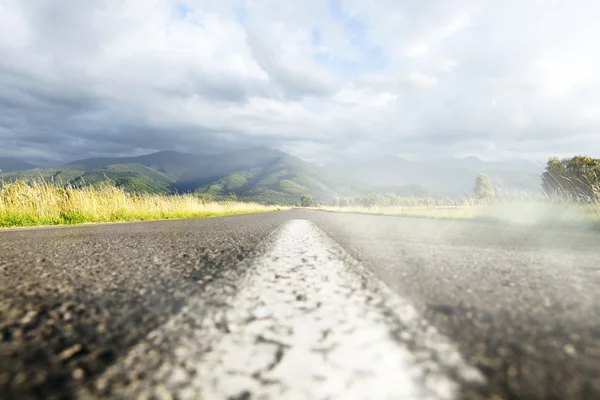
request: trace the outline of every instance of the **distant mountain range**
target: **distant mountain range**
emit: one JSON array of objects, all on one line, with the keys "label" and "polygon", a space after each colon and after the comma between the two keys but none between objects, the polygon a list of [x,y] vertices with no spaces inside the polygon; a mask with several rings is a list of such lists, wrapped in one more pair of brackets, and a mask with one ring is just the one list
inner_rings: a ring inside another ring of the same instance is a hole
[{"label": "distant mountain range", "polygon": [[170,151],[165,151],[137,157],[103,158],[95,158],[76,161],[62,166],[22,171],[7,175],[5,179],[33,179],[41,177],[47,180],[78,186],[98,184],[109,179],[119,186],[131,191],[158,193],[193,192],[201,195],[217,197],[236,197],[268,203],[296,203],[303,194],[311,194],[320,201],[327,201],[335,196],[350,197],[363,195],[369,191],[368,187],[330,172],[320,167],[279,151],[261,147],[212,155],[194,155]]},{"label": "distant mountain range", "polygon": [[352,197],[363,196],[370,192],[392,192],[402,196],[457,196],[471,191],[476,175],[480,172],[488,173],[497,187],[510,191],[537,191],[542,166],[522,160],[513,160],[506,162],[488,162],[472,157],[462,159],[454,158],[411,161],[392,156],[321,167],[277,150],[261,147],[212,155],[194,155],[171,151],[163,151],[138,157],[94,158],[81,160],[57,167],[35,169],[31,164],[12,159],[0,159],[0,165],[6,179],[34,179],[39,177],[66,185],[92,185],[109,180],[129,191],[157,193],[193,192],[204,196],[223,197],[235,197],[269,203],[296,203],[303,194],[312,194],[318,201],[326,201],[336,197]]},{"label": "distant mountain range", "polygon": [[36,168],[36,166],[32,164],[15,158],[7,157],[0,157],[0,170],[3,173],[8,173],[16,171],[26,170]]},{"label": "distant mountain range", "polygon": [[416,185],[433,193],[441,195],[458,196],[471,191],[477,174],[484,173],[489,175],[497,190],[511,193],[518,192],[537,192],[540,184],[540,176],[544,167],[536,163],[525,160],[516,159],[500,162],[487,162],[475,157],[459,158],[436,158],[420,161],[414,161],[392,156],[387,156],[367,161],[347,163],[327,166],[328,170],[350,176],[356,180],[375,188],[385,188],[389,191],[395,191],[394,188],[405,188],[410,185]]}]

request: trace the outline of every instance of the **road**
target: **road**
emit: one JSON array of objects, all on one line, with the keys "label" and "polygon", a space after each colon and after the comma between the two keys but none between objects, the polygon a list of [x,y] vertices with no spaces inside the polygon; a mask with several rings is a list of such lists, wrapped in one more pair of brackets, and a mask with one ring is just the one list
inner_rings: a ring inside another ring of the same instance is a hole
[{"label": "road", "polygon": [[600,233],[571,230],[558,230],[468,222],[292,210],[284,212],[205,219],[9,230],[0,231],[0,398],[206,398],[259,399],[280,398],[551,399],[600,399]]}]

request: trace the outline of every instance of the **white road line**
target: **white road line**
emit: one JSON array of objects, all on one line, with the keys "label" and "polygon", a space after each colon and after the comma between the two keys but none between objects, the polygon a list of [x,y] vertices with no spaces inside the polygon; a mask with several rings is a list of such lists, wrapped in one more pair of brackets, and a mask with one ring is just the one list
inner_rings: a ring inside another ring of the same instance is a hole
[{"label": "white road line", "polygon": [[390,338],[389,328],[376,310],[366,306],[366,298],[370,294],[362,290],[360,281],[350,276],[341,260],[331,256],[329,245],[309,221],[297,220],[289,223],[282,231],[271,252],[256,262],[259,266],[237,300],[237,305],[227,314],[227,323],[232,331],[197,365],[203,380],[199,385],[205,399],[216,399],[250,393],[256,399],[293,398],[314,399],[337,398],[341,399],[394,398],[424,398],[419,386],[415,384],[410,366],[410,355]]},{"label": "white road line", "polygon": [[[354,261],[336,244],[308,220],[294,220],[285,225],[278,233],[269,252],[256,260],[243,286],[229,306],[204,320],[199,328],[181,335],[171,359],[161,364],[148,383],[123,392],[123,397],[152,395],[167,397],[171,394],[179,398],[236,399],[452,399],[458,396],[459,385],[455,379],[470,383],[483,382],[480,373],[463,361],[454,345],[419,317],[415,309],[395,294]],[[422,347],[418,354],[410,353],[405,344],[412,341],[418,341]],[[163,330],[158,335],[179,335],[176,331],[170,333]],[[448,377],[448,370],[453,371],[454,379]],[[175,329],[179,324],[175,320],[171,325]]]}]

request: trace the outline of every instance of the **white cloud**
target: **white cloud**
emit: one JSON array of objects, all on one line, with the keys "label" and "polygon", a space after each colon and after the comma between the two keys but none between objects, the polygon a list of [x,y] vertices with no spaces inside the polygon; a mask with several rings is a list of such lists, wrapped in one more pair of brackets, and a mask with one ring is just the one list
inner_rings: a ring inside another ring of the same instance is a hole
[{"label": "white cloud", "polygon": [[412,72],[407,78],[407,82],[411,85],[418,88],[429,88],[435,86],[438,82],[437,78],[429,76],[421,72]]},{"label": "white cloud", "polygon": [[458,67],[458,63],[456,60],[448,59],[439,63],[437,69],[442,72],[450,72],[457,68]]},{"label": "white cloud", "polygon": [[412,58],[417,58],[422,57],[429,53],[430,49],[428,44],[424,42],[419,43],[410,45],[409,46],[406,51],[406,53],[407,57]]},{"label": "white cloud", "polygon": [[600,157],[600,135],[600,116],[595,111],[600,103],[600,50],[594,40],[600,36],[600,3],[590,0],[559,1],[513,0],[498,2],[473,0],[423,1],[413,0],[341,0],[341,9],[332,13],[326,1],[286,2],[275,0],[187,0],[187,14],[181,15],[170,0],[106,0],[100,3],[57,0],[51,3],[0,0],[0,155],[13,154],[55,159],[104,154],[138,153],[143,149],[175,148],[198,152],[226,149],[230,146],[261,144],[284,148],[301,156],[341,152],[357,152],[361,145],[366,152],[398,153],[411,146],[427,155],[428,147],[447,141],[446,151],[459,153],[462,145],[475,155],[480,144],[482,154],[508,153],[538,154],[542,141],[548,155],[561,150],[565,138]]},{"label": "white cloud", "polygon": [[535,84],[537,84],[542,91],[549,95],[564,95],[586,80],[586,73],[583,68],[575,65],[570,65],[562,61],[554,60],[546,58],[538,60],[532,64],[531,81]]}]

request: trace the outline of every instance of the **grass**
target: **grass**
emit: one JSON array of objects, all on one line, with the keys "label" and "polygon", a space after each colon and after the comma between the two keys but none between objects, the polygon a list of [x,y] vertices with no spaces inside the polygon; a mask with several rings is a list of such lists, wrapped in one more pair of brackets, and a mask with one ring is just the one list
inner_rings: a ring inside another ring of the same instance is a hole
[{"label": "grass", "polygon": [[386,215],[405,216],[429,218],[456,219],[471,218],[476,217],[480,210],[471,206],[375,206],[357,206],[341,207],[323,206],[319,209],[336,212],[364,213],[369,214]]},{"label": "grass", "polygon": [[279,206],[268,206],[256,203],[229,201],[207,201],[191,194],[181,195],[141,194],[129,193],[110,184],[77,188],[62,188],[42,180],[36,180],[28,183],[21,181],[4,183],[0,189],[0,227],[16,227],[46,225],[75,224],[94,222],[110,222],[144,220],[188,218],[199,218],[228,215],[275,211],[283,209]]},{"label": "grass", "polygon": [[[125,221],[208,217],[282,210],[286,207],[247,202],[207,200],[195,195],[138,194],[128,192],[109,183],[78,188],[57,186],[42,179],[27,181],[5,182],[0,188],[0,227],[14,227]],[[473,198],[463,198],[460,202],[420,199],[402,198],[398,206],[359,206],[337,207],[323,206],[319,208],[330,211],[445,219],[480,219],[528,225],[573,225],[600,228],[600,203],[579,204],[546,197],[503,197],[485,205]]]},{"label": "grass", "polygon": [[570,226],[600,229],[600,203],[584,204],[578,204],[567,201],[559,201],[548,198],[505,198],[489,203],[484,204],[472,198],[468,198],[458,203],[439,204],[428,206],[417,205],[411,206],[359,206],[339,207],[323,206],[319,209],[336,212],[343,212],[440,219],[461,219],[484,220],[528,226]]}]

